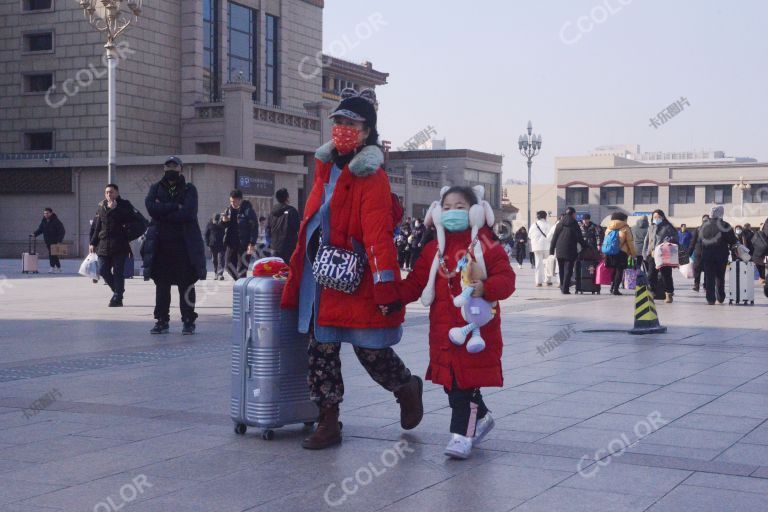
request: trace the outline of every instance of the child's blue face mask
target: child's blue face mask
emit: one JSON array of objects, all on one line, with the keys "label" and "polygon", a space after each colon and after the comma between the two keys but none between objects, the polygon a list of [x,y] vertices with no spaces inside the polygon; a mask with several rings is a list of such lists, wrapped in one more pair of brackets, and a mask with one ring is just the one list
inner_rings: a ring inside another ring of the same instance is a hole
[{"label": "child's blue face mask", "polygon": [[467,210],[462,210],[457,209],[453,210],[442,211],[442,222],[446,230],[450,232],[457,232],[465,230],[469,228],[469,218]]}]

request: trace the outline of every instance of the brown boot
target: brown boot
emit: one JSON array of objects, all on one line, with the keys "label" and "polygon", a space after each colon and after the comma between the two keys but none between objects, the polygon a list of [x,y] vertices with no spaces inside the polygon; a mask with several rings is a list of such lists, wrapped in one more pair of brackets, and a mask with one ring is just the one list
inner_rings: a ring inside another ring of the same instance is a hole
[{"label": "brown boot", "polygon": [[321,450],[340,443],[342,440],[339,419],[339,404],[333,404],[321,408],[319,414],[317,427],[313,434],[306,438],[302,442],[302,447],[306,449],[315,450]]},{"label": "brown boot", "polygon": [[673,301],[673,294],[669,293],[666,293],[665,296],[665,303],[672,303]]},{"label": "brown boot", "polygon": [[410,381],[396,389],[394,393],[401,408],[401,427],[406,430],[413,429],[419,424],[423,417],[424,412],[422,398],[423,384],[422,379],[417,376],[411,376]]}]

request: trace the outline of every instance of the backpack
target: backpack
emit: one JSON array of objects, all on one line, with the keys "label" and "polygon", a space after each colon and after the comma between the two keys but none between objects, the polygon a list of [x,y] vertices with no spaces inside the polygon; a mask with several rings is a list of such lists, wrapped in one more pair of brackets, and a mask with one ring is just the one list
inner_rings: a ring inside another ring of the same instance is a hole
[{"label": "backpack", "polygon": [[753,256],[757,261],[761,261],[764,257],[768,256],[768,237],[762,230],[756,232],[752,239],[753,252]]},{"label": "backpack", "polygon": [[129,223],[125,224],[125,234],[129,242],[137,239],[145,233],[149,224],[145,217],[135,208],[132,209],[133,218]]},{"label": "backpack", "polygon": [[611,256],[619,254],[620,250],[620,245],[619,230],[612,230],[607,233],[604,239],[602,246],[602,252],[606,255]]}]

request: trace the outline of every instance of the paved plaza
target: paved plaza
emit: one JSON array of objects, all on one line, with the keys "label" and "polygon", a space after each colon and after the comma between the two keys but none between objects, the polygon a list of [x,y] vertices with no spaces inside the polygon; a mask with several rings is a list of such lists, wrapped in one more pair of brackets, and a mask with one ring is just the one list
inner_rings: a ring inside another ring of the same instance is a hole
[{"label": "paved plaza", "polygon": [[[151,337],[154,286],[139,279],[128,281],[124,308],[106,308],[110,294],[106,287],[74,274],[78,261],[67,260],[64,274],[23,276],[17,261],[2,260],[0,268],[0,348],[0,512],[125,510],[146,512],[313,511],[592,511],[703,511],[768,511],[768,300],[759,292],[755,306],[710,306],[680,278],[674,305],[657,304],[662,323],[669,328],[667,334],[633,337],[621,331],[632,327],[634,296],[560,296],[556,287],[533,288],[531,268],[518,269],[518,292],[502,304],[505,387],[484,390],[497,426],[467,461],[447,461],[442,451],[447,440],[450,412],[443,389],[425,382],[425,418],[415,430],[404,432],[399,428],[399,410],[392,395],[376,386],[346,346],[343,355],[346,394],[342,409],[344,444],[317,453],[301,449],[300,441],[307,433],[299,425],[278,430],[273,441],[264,441],[254,428],[238,437],[229,418],[231,281],[206,283],[198,288],[198,334],[182,338],[177,308],[172,311],[171,334]],[[423,375],[428,362],[426,308],[410,305],[403,340],[395,349],[414,372]]]}]

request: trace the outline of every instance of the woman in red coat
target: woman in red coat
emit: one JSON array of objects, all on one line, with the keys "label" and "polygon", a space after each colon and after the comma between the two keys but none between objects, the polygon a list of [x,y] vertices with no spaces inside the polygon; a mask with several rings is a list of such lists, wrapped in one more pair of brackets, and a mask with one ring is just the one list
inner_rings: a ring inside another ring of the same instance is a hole
[{"label": "woman in red coat", "polygon": [[[401,280],[393,238],[394,221],[389,179],[382,168],[383,154],[377,143],[375,96],[372,90],[356,91],[346,88],[342,93],[343,100],[330,117],[334,120],[333,140],[317,150],[314,185],[308,197],[295,251],[291,257],[289,277],[282,296],[282,307],[298,309],[299,333],[310,333],[308,378],[311,398],[320,407],[317,430],[302,443],[306,449],[321,449],[340,443],[339,404],[343,398],[344,390],[339,353],[342,341],[352,344],[358,359],[375,381],[394,394],[401,407],[401,427],[412,430],[422,420],[423,412],[421,378],[412,375],[391,347],[401,340],[404,314],[394,285]],[[360,285],[351,293],[323,287],[316,282],[311,266],[322,244],[358,253],[366,264]],[[381,316],[379,305],[388,305],[389,315]]]},{"label": "woman in red coat", "polygon": [[503,383],[501,362],[502,344],[500,314],[497,305],[494,317],[478,331],[486,346],[478,352],[471,353],[468,346],[451,341],[449,334],[451,329],[468,325],[460,309],[454,305],[454,298],[462,293],[460,262],[466,256],[482,269],[486,278],[468,283],[474,288],[473,297],[481,297],[491,303],[508,298],[515,291],[515,274],[510,265],[507,254],[489,227],[493,224],[493,214],[488,202],[482,201],[483,187],[468,188],[455,186],[443,190],[441,203],[433,203],[426,220],[435,224],[438,237],[426,246],[413,271],[398,286],[400,299],[404,305],[421,297],[423,303],[430,306],[430,361],[426,376],[428,380],[444,386],[452,411],[450,430],[453,435],[445,451],[446,455],[463,459],[469,456],[472,446],[480,442],[495,424],[483,401],[480,388],[488,386],[500,387]]}]

